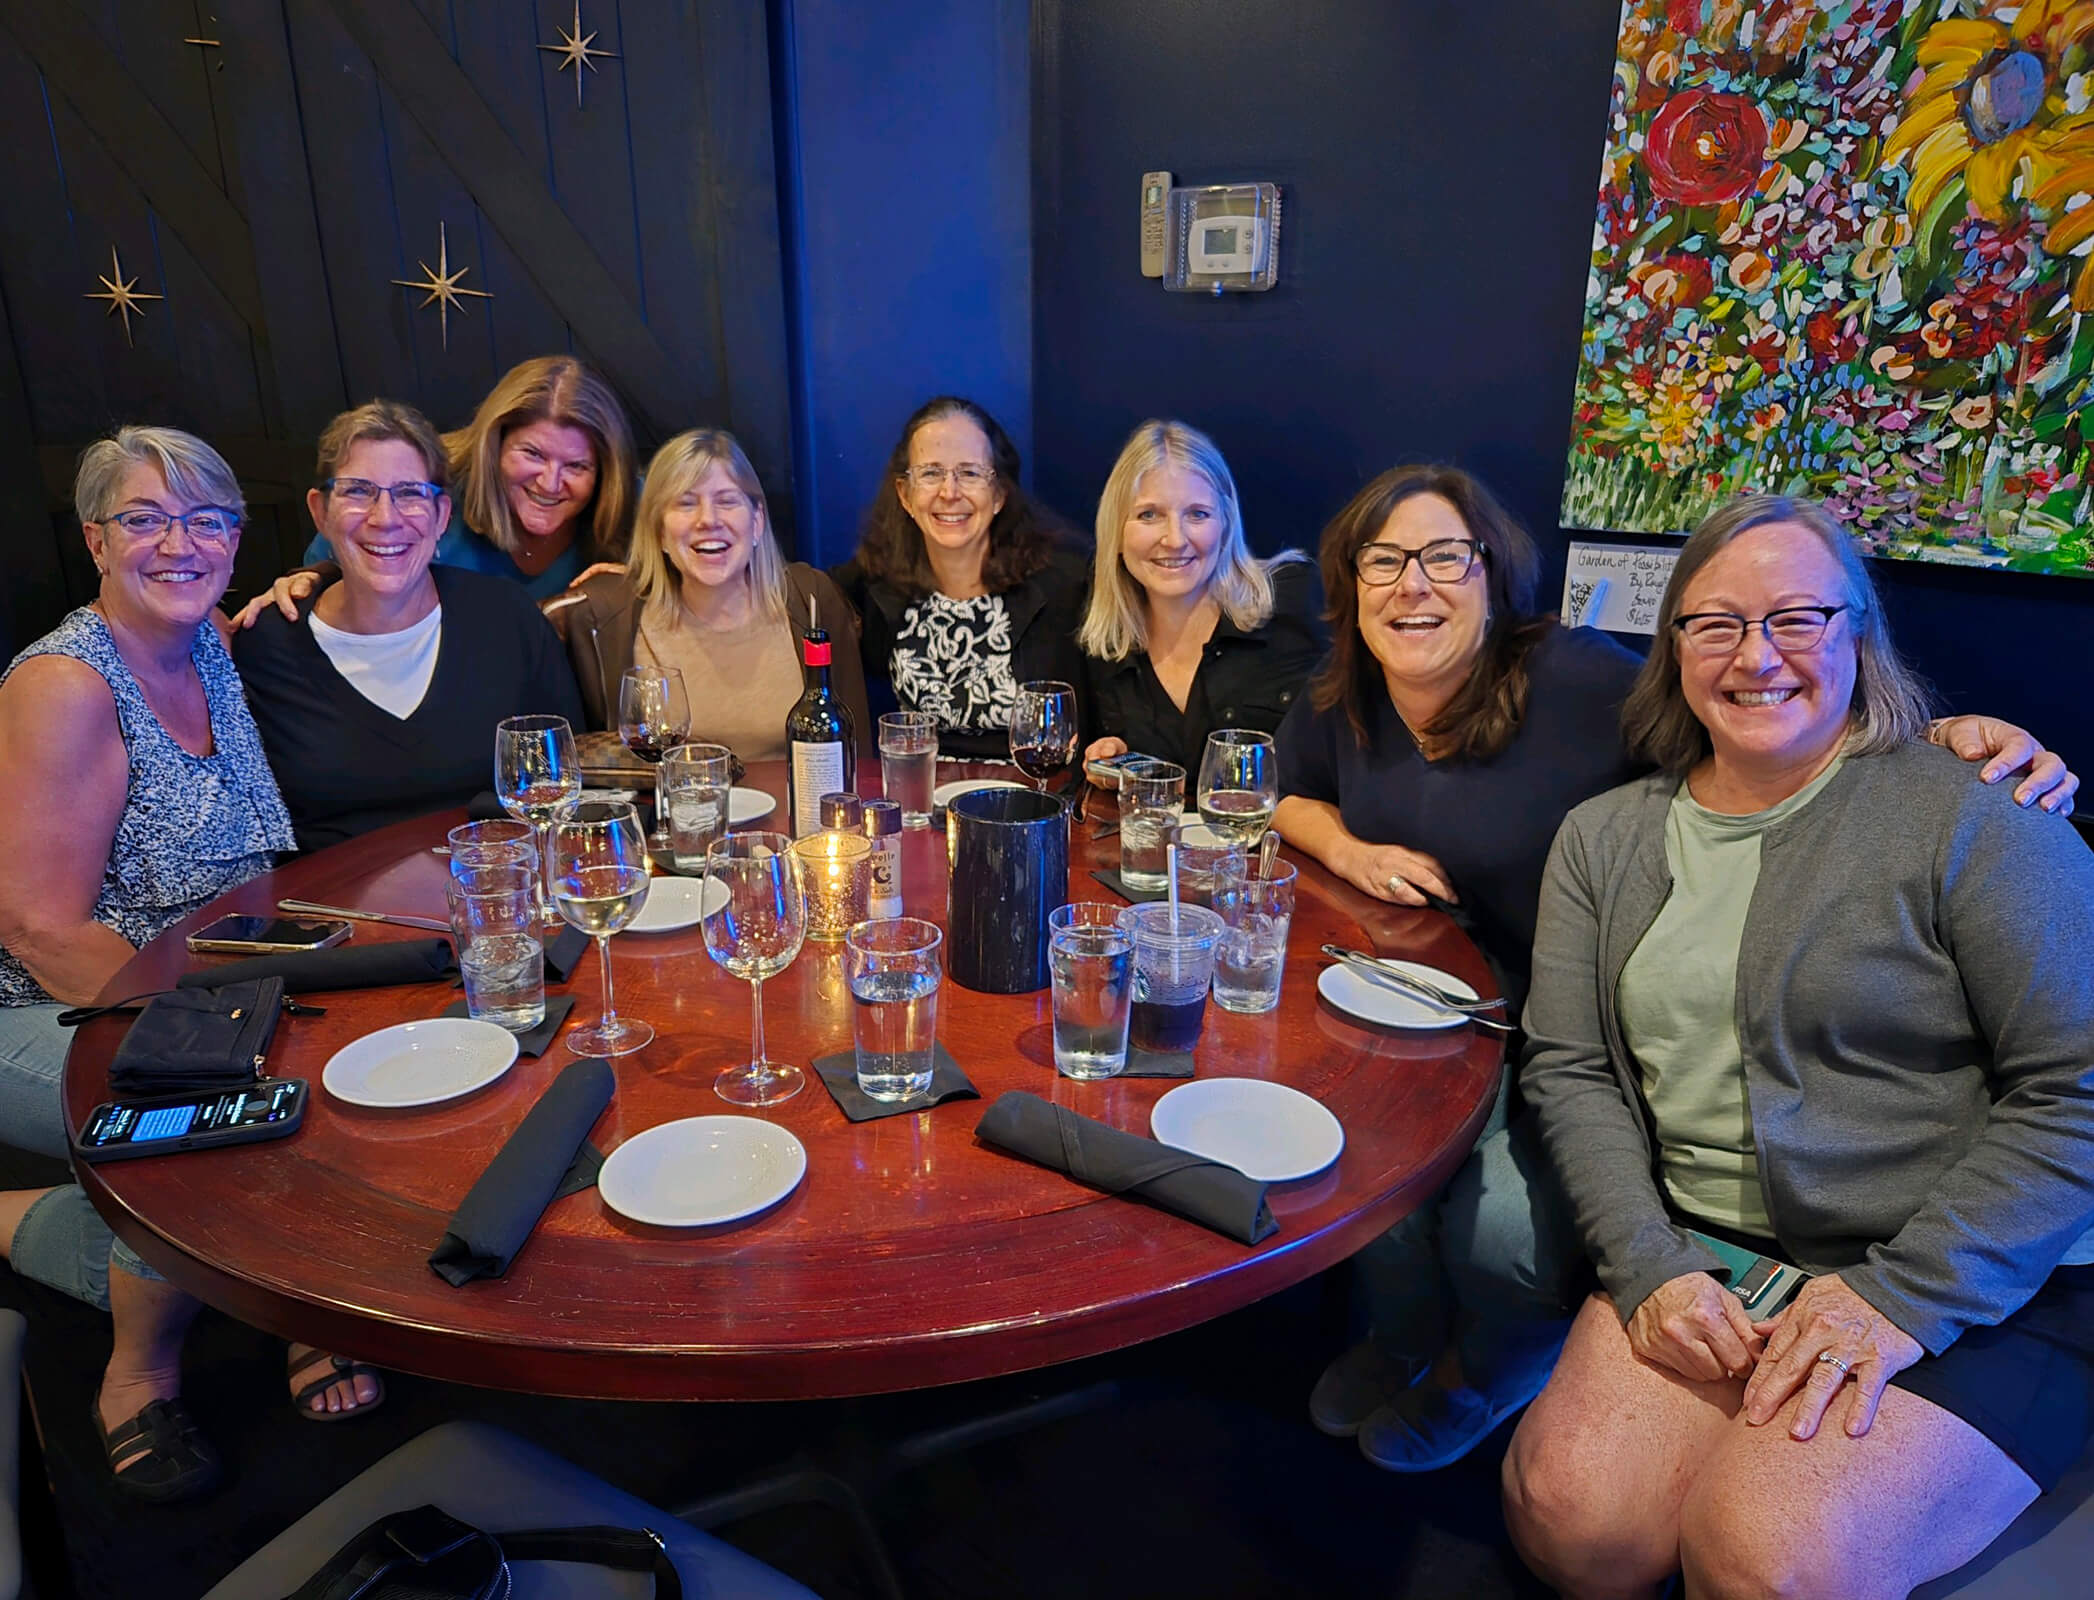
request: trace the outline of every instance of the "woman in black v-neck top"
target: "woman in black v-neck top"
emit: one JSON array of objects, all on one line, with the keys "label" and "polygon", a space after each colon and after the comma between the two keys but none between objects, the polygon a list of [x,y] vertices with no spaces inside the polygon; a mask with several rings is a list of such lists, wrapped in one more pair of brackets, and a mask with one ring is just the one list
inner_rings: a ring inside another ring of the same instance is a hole
[{"label": "woman in black v-neck top", "polygon": [[234,656],[301,849],[314,850],[429,811],[459,806],[489,786],[494,725],[507,716],[551,712],[582,726],[580,699],[561,643],[522,587],[501,579],[429,563],[448,515],[445,456],[429,423],[410,407],[378,400],[337,418],[320,440],[318,484],[308,495],[308,509],[342,562],[343,576],[291,623],[272,610],[235,640]]}]

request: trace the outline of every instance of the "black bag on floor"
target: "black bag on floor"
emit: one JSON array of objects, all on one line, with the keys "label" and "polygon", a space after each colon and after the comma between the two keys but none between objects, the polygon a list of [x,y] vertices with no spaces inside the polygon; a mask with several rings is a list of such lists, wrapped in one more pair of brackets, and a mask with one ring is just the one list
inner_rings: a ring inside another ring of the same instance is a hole
[{"label": "black bag on floor", "polygon": [[430,1505],[383,1517],[360,1532],[287,1600],[506,1600],[511,1590],[509,1562],[533,1560],[583,1562],[633,1571],[653,1571],[656,1600],[683,1600],[680,1580],[659,1537],[649,1531],[597,1526],[487,1534]]}]

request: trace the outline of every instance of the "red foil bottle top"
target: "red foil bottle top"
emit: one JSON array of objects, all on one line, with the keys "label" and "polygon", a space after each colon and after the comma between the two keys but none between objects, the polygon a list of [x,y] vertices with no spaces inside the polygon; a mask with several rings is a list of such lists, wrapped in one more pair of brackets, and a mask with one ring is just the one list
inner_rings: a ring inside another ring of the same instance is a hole
[{"label": "red foil bottle top", "polygon": [[827,640],[804,639],[803,644],[803,655],[805,666],[830,666],[831,660],[832,644]]}]

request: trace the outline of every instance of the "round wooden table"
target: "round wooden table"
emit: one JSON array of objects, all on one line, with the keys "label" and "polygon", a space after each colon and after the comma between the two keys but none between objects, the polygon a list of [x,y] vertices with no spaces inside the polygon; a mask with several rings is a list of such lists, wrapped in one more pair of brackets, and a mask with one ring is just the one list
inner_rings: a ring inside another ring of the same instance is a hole
[{"label": "round wooden table", "polygon": [[[367,1111],[337,1103],[320,1088],[321,1068],[339,1047],[379,1026],[439,1014],[458,992],[438,985],[312,995],[325,1017],[286,1017],[271,1048],[269,1072],[313,1083],[304,1127],[284,1142],[88,1167],[78,1180],[121,1237],[181,1288],[263,1329],[390,1367],[488,1387],[599,1398],[770,1399],[872,1394],[1008,1373],[1107,1351],[1188,1327],[1264,1297],[1344,1258],[1442,1186],[1469,1150],[1499,1084],[1499,1039],[1475,1027],[1406,1034],[1373,1032],[1330,1011],[1316,995],[1320,943],[1332,940],[1425,960],[1494,993],[1482,958],[1447,918],[1371,902],[1305,859],[1279,1010],[1248,1017],[1211,1008],[1197,1054],[1198,1074],[1272,1078],[1315,1096],[1339,1117],[1347,1142],[1332,1170],[1270,1192],[1280,1231],[1251,1248],[1132,1199],[1106,1196],[977,1142],[974,1124],[999,1093],[1022,1088],[1136,1133],[1171,1080],[1065,1081],[1052,1070],[1048,994],[991,997],[946,984],[938,1032],[983,1097],[864,1123],[847,1122],[815,1075],[795,1099],[755,1112],[795,1131],[810,1153],[806,1180],[778,1206],[745,1222],[691,1231],[627,1223],[591,1189],[554,1202],[504,1278],[450,1288],[425,1263],[466,1189],[572,1055],[559,1040],[481,1093],[422,1111]],[[613,939],[619,1009],[656,1025],[656,1042],[614,1064],[618,1090],[590,1137],[604,1151],[673,1118],[733,1111],[711,1092],[716,1073],[748,1055],[749,989],[711,962],[697,930]],[[229,911],[269,912],[281,896],[442,918],[447,864],[429,850],[461,818],[455,812],[397,825],[288,864],[224,897],[143,950],[111,983],[106,999],[166,986],[191,965],[183,934]],[[801,1065],[851,1044],[850,1000],[835,946],[812,943],[764,995],[770,1054]],[[70,1132],[108,1095],[107,1064],[126,1024],[112,1017],[83,1025],[69,1057],[65,1097]],[[904,835],[908,913],[944,921],[947,872],[942,829]],[[1088,872],[1117,862],[1117,843],[1072,831],[1072,898],[1115,900]],[[575,1018],[594,1017],[601,994],[593,952],[574,972]],[[356,940],[428,937],[405,928],[359,923]],[[783,796],[782,768],[757,767],[749,783]]]}]

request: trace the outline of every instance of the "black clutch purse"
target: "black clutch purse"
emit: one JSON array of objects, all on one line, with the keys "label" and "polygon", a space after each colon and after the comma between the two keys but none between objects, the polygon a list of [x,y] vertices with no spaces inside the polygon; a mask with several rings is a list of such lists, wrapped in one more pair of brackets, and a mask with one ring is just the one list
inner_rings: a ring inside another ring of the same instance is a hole
[{"label": "black clutch purse", "polygon": [[[176,989],[147,997],[110,1063],[110,1084],[116,1097],[130,1098],[214,1091],[253,1083],[260,1075],[273,1034],[287,1006],[284,980],[271,976],[216,988]],[[132,1008],[126,1004],[62,1012],[60,1025],[73,1026],[103,1014]]]}]

